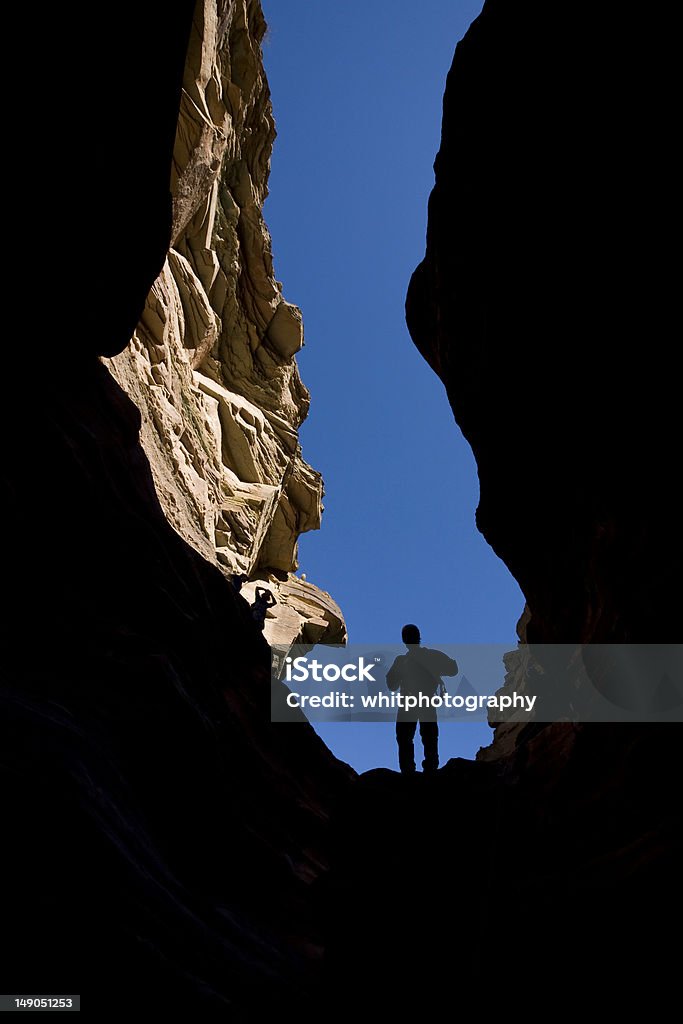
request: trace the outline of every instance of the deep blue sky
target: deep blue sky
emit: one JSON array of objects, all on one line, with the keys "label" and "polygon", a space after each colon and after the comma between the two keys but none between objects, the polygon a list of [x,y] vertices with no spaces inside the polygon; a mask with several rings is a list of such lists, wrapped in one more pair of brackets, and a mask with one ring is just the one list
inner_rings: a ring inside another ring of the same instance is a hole
[{"label": "deep blue sky", "polygon": [[[277,128],[265,217],[272,235],[276,275],[283,283],[285,297],[303,308],[306,345],[298,357],[302,376],[312,395],[311,415],[300,432],[305,458],[325,475],[326,495],[322,530],[300,539],[301,571],[335,598],[347,618],[350,642],[395,643],[405,622],[417,622],[426,644],[516,641],[514,627],[524,604],[519,587],[474,527],[478,490],[475,460],[454,421],[443,386],[412,345],[404,320],[405,293],[412,271],[423,256],[428,196],[433,184],[432,164],[439,146],[443,90],[455,45],[483,5],[464,0],[262,0],[269,31],[263,45]],[[397,767],[392,726],[340,724],[318,728],[336,754],[360,770],[379,765]],[[491,736],[485,725],[443,725],[441,732],[441,762],[452,756],[472,756]]]}]

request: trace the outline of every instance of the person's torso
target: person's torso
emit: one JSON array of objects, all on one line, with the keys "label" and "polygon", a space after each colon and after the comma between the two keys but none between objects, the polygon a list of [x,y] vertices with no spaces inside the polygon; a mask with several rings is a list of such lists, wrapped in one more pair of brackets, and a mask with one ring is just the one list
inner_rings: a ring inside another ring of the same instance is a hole
[{"label": "person's torso", "polygon": [[401,667],[401,677],[400,690],[403,695],[417,696],[424,694],[431,697],[436,693],[441,681],[440,677],[433,672],[430,666],[432,652],[427,649],[418,648],[403,656]]}]

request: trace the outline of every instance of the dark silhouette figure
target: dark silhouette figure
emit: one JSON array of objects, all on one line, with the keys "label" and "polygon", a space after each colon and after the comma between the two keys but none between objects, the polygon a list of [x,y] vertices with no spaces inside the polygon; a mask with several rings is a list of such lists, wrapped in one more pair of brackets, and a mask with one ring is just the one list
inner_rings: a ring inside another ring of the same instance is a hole
[{"label": "dark silhouette figure", "polygon": [[[442,652],[422,647],[419,627],[409,623],[402,628],[402,639],[408,649],[407,653],[396,658],[386,677],[387,685],[391,691],[400,690],[402,696],[413,696],[419,698],[421,694],[432,698],[444,685],[441,679],[442,675],[453,676],[458,672],[457,662]],[[400,771],[406,774],[414,773],[416,769],[414,754],[414,738],[418,721],[424,752],[423,769],[425,773],[436,772],[439,763],[438,752],[438,726],[436,710],[431,704],[427,707],[417,707],[413,709],[399,708],[397,713],[396,728]]]},{"label": "dark silhouette figure", "polygon": [[233,574],[230,579],[232,585],[235,590],[239,593],[246,582],[248,582],[248,575],[244,574]]},{"label": "dark silhouette figure", "polygon": [[259,626],[262,631],[264,628],[266,615],[268,608],[274,606],[277,602],[271,591],[264,587],[257,587],[255,593],[255,600],[252,606],[252,615],[254,620]]}]

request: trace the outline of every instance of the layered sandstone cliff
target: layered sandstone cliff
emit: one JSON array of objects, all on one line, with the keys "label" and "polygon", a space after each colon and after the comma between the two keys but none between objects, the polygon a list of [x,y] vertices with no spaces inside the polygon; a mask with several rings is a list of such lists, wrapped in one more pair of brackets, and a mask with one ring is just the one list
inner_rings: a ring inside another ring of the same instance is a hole
[{"label": "layered sandstone cliff", "polygon": [[[267,238],[259,214],[272,127],[258,50],[263,24],[258,3],[121,2],[90,24],[97,41],[84,53],[81,31],[50,38],[41,73],[66,97],[72,74],[97,97],[97,117],[65,117],[59,104],[52,108],[71,191],[56,193],[78,256],[62,268],[67,281],[39,332],[50,356],[41,363],[45,385],[7,450],[1,473],[8,542],[4,563],[7,637],[0,694],[0,814],[11,826],[3,846],[3,975],[15,991],[78,992],[94,1013],[124,1017],[132,1002],[141,1013],[192,1019],[214,1012],[244,1022],[303,1008],[319,976],[320,930],[312,915],[312,884],[329,863],[331,805],[354,773],[335,759],[304,720],[277,727],[270,722],[270,651],[246,604],[226,578],[233,564],[257,576],[278,571],[284,634],[338,630],[339,612],[316,591],[292,578],[296,533],[319,520],[320,481],[298,454],[295,432],[308,402],[290,355],[302,336],[270,273]],[[172,238],[168,187],[175,142],[175,230]],[[178,135],[178,109],[193,8],[195,18]],[[42,219],[28,236],[44,237]]]},{"label": "layered sandstone cliff", "polygon": [[244,574],[250,578],[241,592],[251,602],[257,584],[266,584],[278,601],[266,620],[265,635],[270,642],[285,645],[294,642],[342,642],[346,636],[342,613],[329,595],[296,576],[298,535],[321,525],[323,478],[303,460],[297,432],[309,409],[309,394],[301,380],[295,358],[304,341],[301,311],[285,300],[274,276],[270,237],[262,215],[275,130],[260,46],[267,25],[257,0],[204,0],[196,5],[185,69],[171,176],[173,203],[171,245],[161,273],[149,293],[138,328],[126,350],[107,362],[111,371],[142,412],[141,438],[164,512],[179,534],[227,575]]}]

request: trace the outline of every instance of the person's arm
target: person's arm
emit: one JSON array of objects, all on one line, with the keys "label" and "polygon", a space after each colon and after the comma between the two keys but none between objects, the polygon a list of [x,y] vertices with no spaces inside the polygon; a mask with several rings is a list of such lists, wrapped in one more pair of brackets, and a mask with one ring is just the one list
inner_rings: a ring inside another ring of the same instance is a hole
[{"label": "person's arm", "polygon": [[256,587],[255,592],[255,600],[258,601],[262,600],[266,592],[265,588]]},{"label": "person's arm", "polygon": [[430,668],[435,675],[442,676],[454,676],[458,674],[459,669],[456,660],[448,657],[443,651],[431,650],[431,663]]},{"label": "person's arm", "polygon": [[269,599],[268,603],[270,608],[271,607],[278,603],[277,602],[272,592],[268,592],[268,597]]}]

